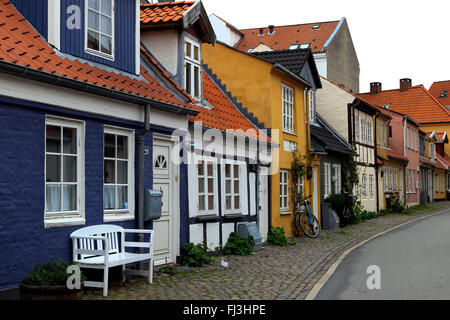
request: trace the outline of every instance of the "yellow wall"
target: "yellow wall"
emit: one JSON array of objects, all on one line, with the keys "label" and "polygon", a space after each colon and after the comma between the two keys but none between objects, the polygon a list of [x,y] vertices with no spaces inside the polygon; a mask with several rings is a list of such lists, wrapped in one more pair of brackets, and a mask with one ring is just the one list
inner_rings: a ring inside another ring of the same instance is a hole
[{"label": "yellow wall", "polygon": [[[430,132],[435,131],[438,133],[448,132],[446,133],[449,134],[450,134],[450,121],[449,123],[437,124],[420,124],[423,125],[419,128],[423,131],[426,132]],[[444,146],[445,153],[448,155],[450,155],[450,144],[448,143],[447,142]]]},{"label": "yellow wall", "polygon": [[[446,184],[447,182],[445,178],[446,174],[447,173],[441,170],[435,170],[434,175],[434,193],[435,199],[446,199]],[[441,180],[443,177],[444,181],[443,186],[441,184]]]},{"label": "yellow wall", "polygon": [[[272,139],[279,137],[277,142],[281,145],[274,153],[274,159],[279,159],[279,169],[284,169],[290,171],[293,158],[292,152],[284,151],[284,140],[297,143],[297,152],[298,156],[309,155],[308,147],[309,143],[309,124],[305,124],[305,85],[292,79],[282,72],[273,68],[273,64],[217,43],[215,46],[207,44],[202,44],[202,54],[204,63],[208,65],[232,94],[240,102],[264,124],[266,128],[272,128]],[[280,175],[278,170],[271,177],[272,227],[284,227],[287,236],[291,236],[293,232],[293,214],[280,214]],[[292,87],[294,91],[294,134],[284,133],[282,118],[282,84]],[[310,157],[309,164],[318,166],[317,170],[318,210],[320,220],[320,157],[314,160]],[[293,184],[291,175],[289,171],[289,193],[290,207],[289,212],[293,212],[292,189]],[[307,180],[305,176],[305,194],[309,196],[312,192],[312,179]]]}]

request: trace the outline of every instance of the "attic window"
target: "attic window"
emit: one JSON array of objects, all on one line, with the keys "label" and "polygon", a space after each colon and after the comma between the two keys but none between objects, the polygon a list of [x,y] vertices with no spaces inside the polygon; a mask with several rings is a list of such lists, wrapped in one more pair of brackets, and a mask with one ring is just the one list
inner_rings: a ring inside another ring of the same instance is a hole
[{"label": "attic window", "polygon": [[200,100],[202,91],[202,83],[201,60],[201,48],[199,43],[190,39],[185,38],[185,70],[184,87],[187,93],[194,97],[195,99]]},{"label": "attic window", "polygon": [[299,44],[293,44],[291,45],[290,45],[289,49],[292,50],[298,49],[300,46]]},{"label": "attic window", "polygon": [[86,35],[86,52],[109,59],[113,59],[114,51],[114,4],[113,0],[86,0],[86,7],[87,22]]},{"label": "attic window", "polygon": [[301,50],[302,49],[306,49],[309,48],[310,44],[311,43],[304,43],[300,45]]},{"label": "attic window", "polygon": [[448,91],[448,89],[444,89],[446,90],[443,90],[440,96],[442,98],[443,98],[447,97]]},{"label": "attic window", "polygon": [[320,28],[320,24],[316,24],[311,27],[313,28],[311,29],[316,30]]}]

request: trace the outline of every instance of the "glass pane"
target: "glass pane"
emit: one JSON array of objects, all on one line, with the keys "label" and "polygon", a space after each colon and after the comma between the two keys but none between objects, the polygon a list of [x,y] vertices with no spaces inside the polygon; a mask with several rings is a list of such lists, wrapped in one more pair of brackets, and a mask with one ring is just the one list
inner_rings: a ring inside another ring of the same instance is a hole
[{"label": "glass pane", "polygon": [[213,193],[214,191],[214,180],[210,178],[209,180],[208,178],[208,191],[209,193]]},{"label": "glass pane", "polygon": [[46,182],[61,182],[61,156],[55,155],[47,155],[46,158]]},{"label": "glass pane", "polygon": [[203,196],[199,196],[199,209],[200,211],[204,211],[205,209],[205,196],[201,195]]},{"label": "glass pane", "polygon": [[194,59],[198,61],[199,59],[199,47],[195,46],[194,47]]},{"label": "glass pane", "polygon": [[226,188],[226,194],[230,194],[231,192],[231,180],[226,180],[225,184]]},{"label": "glass pane", "polygon": [[117,136],[117,158],[122,159],[128,159],[128,138],[125,136]]},{"label": "glass pane", "polygon": [[234,181],[234,193],[239,193],[239,181],[237,180],[238,181]]},{"label": "glass pane", "polygon": [[211,177],[213,176],[213,165],[212,163],[208,163],[207,168],[208,176]]},{"label": "glass pane", "polygon": [[111,37],[102,35],[101,38],[101,49],[100,51],[107,54],[112,54],[112,41]]},{"label": "glass pane", "polygon": [[232,198],[231,196],[227,196],[226,199],[226,208],[227,210],[231,209],[231,198]]},{"label": "glass pane", "polygon": [[88,7],[93,9],[95,10],[99,10],[99,0],[89,0],[88,3]]},{"label": "glass pane", "polygon": [[191,65],[190,63],[186,63],[185,73],[186,85],[186,90],[188,94],[191,94]]},{"label": "glass pane", "polygon": [[118,186],[116,187],[117,191],[117,209],[128,209],[128,188],[125,186]]},{"label": "glass pane", "polygon": [[105,160],[104,163],[104,183],[115,183],[115,161],[113,160]]},{"label": "glass pane", "polygon": [[234,165],[234,178],[238,178],[239,176],[239,165]]},{"label": "glass pane", "polygon": [[67,127],[63,128],[63,152],[69,154],[77,154],[77,129],[73,128],[65,128]]},{"label": "glass pane", "polygon": [[110,16],[112,16],[112,1],[110,0],[102,0],[101,3],[101,12]]},{"label": "glass pane", "polygon": [[69,156],[64,156],[63,159],[63,181],[66,182],[77,182],[77,157]]},{"label": "glass pane", "polygon": [[104,209],[107,210],[111,209],[115,209],[115,186],[104,186],[104,192],[103,199]]},{"label": "glass pane", "polygon": [[99,35],[97,32],[91,31],[89,29],[88,34],[88,48],[99,51]]},{"label": "glass pane", "polygon": [[107,158],[114,158],[116,157],[115,148],[115,135],[109,134],[105,134],[104,137],[104,157]]},{"label": "glass pane", "polygon": [[59,153],[61,152],[61,127],[48,125],[46,127],[46,152]]},{"label": "glass pane", "polygon": [[62,211],[76,211],[77,209],[77,186],[75,185],[63,185],[63,192],[62,196],[63,198],[62,205],[63,203]]},{"label": "glass pane", "polygon": [[208,196],[208,208],[209,210],[213,210],[214,208],[214,196],[210,195],[212,196]]},{"label": "glass pane", "polygon": [[194,95],[195,97],[199,97],[200,95],[199,91],[200,89],[200,72],[198,67],[196,65],[194,68]]},{"label": "glass pane", "polygon": [[93,30],[98,31],[99,29],[99,14],[90,10],[88,12],[88,28],[93,29]]},{"label": "glass pane", "polygon": [[184,43],[186,44],[185,49],[185,53],[186,57],[191,57],[191,50],[192,52],[191,47],[192,47],[190,43],[188,42]]},{"label": "glass pane", "polygon": [[230,164],[226,164],[225,167],[225,176],[227,177],[231,177],[231,166]]},{"label": "glass pane", "polygon": [[198,173],[199,176],[203,176],[204,174],[203,166],[203,162],[199,162],[197,165]]},{"label": "glass pane", "polygon": [[234,208],[236,209],[240,209],[240,198],[239,196],[235,196],[234,199]]},{"label": "glass pane", "polygon": [[198,192],[201,193],[205,193],[204,182],[204,178],[199,178],[198,183],[199,184],[198,187]]},{"label": "glass pane", "polygon": [[57,212],[61,211],[61,186],[59,185],[47,185],[46,188],[46,212]]},{"label": "glass pane", "polygon": [[106,16],[102,15],[101,16],[101,27],[100,31],[105,34],[112,36],[112,19]]},{"label": "glass pane", "polygon": [[128,182],[128,162],[126,161],[117,161],[117,184],[127,184]]}]

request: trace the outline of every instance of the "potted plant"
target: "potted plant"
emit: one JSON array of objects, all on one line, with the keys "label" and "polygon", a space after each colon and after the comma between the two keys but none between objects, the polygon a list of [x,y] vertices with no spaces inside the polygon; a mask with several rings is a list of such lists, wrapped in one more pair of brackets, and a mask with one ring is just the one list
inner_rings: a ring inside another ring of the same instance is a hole
[{"label": "potted plant", "polygon": [[81,285],[79,289],[69,289],[67,283],[68,278],[71,276],[71,273],[67,273],[68,268],[74,264],[69,264],[61,260],[55,261],[53,260],[47,263],[35,265],[32,272],[28,273],[20,284],[19,288],[21,300],[78,300],[82,298],[84,289],[83,283],[84,278],[80,272],[80,283]]}]

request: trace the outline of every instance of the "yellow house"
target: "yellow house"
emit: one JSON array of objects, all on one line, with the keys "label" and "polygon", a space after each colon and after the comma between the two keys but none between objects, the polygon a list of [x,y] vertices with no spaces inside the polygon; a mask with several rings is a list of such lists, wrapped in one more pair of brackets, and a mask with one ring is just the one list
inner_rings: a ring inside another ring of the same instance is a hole
[{"label": "yellow house", "polygon": [[[320,222],[320,156],[313,153],[311,146],[309,124],[315,121],[315,92],[321,85],[311,52],[307,50],[292,50],[286,53],[294,64],[291,68],[276,62],[277,57],[267,53],[263,53],[252,55],[244,53],[221,43],[214,45],[203,44],[202,49],[204,62],[241,103],[245,105],[249,114],[253,114],[263,123],[265,128],[270,128],[271,137],[274,142],[278,141],[280,148],[275,150],[270,179],[271,191],[271,227],[284,227],[287,237],[294,234],[293,217],[294,219],[293,189],[296,185],[307,195],[311,195],[310,202],[314,213]],[[296,184],[292,179],[291,168],[295,153],[300,157],[304,156],[309,167],[308,174]],[[303,63],[302,70],[295,69]]]}]

